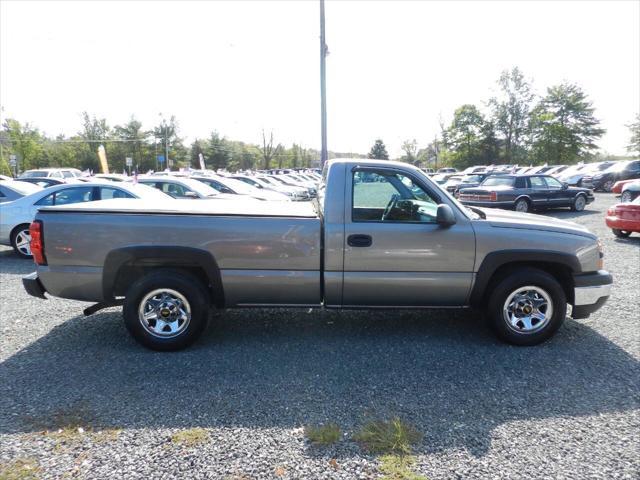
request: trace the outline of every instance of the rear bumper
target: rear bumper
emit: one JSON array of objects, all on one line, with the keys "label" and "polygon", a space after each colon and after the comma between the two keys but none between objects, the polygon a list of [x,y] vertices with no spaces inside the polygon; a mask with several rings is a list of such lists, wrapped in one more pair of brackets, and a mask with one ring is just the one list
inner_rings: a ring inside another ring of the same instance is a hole
[{"label": "rear bumper", "polygon": [[28,294],[35,297],[46,299],[45,295],[46,291],[39,279],[36,271],[22,278],[23,285]]},{"label": "rear bumper", "polygon": [[572,316],[575,319],[586,318],[592,313],[602,307],[609,297],[613,282],[612,276],[607,271],[601,270],[594,273],[574,275],[574,302]]},{"label": "rear bumper", "polygon": [[619,217],[615,216],[605,216],[605,222],[608,227],[612,229],[637,232],[640,231],[640,222],[632,220],[623,219]]},{"label": "rear bumper", "polygon": [[506,209],[513,208],[515,202],[511,201],[498,201],[494,202],[490,201],[463,200],[460,200],[463,205],[467,205],[480,207],[493,208],[497,208]]}]

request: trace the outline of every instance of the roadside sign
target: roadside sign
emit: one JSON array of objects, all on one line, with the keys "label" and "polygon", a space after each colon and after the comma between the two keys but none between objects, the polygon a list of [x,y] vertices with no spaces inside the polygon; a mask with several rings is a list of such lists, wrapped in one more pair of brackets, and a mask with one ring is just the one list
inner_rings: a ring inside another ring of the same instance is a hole
[{"label": "roadside sign", "polygon": [[158,162],[162,164],[163,162],[164,164],[165,159],[164,155],[158,155],[157,158]]},{"label": "roadside sign", "polygon": [[16,167],[17,163],[17,159],[16,155],[13,155],[13,154],[9,156],[9,165],[12,167]]},{"label": "roadside sign", "polygon": [[131,167],[133,164],[133,159],[130,157],[126,157],[126,165],[127,167]]}]

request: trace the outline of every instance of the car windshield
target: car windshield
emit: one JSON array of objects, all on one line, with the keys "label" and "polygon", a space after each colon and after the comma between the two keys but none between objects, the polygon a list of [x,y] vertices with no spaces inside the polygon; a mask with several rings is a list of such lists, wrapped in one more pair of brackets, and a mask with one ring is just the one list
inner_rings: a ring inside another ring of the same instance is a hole
[{"label": "car windshield", "polygon": [[37,170],[30,170],[24,172],[19,176],[22,178],[32,178],[45,177],[49,176],[47,171]]},{"label": "car windshield", "polygon": [[489,177],[482,182],[481,186],[509,186],[514,185],[515,177],[505,177],[496,176],[492,177]]},{"label": "car windshield", "polygon": [[11,181],[3,184],[12,190],[23,195],[28,195],[37,191],[41,191],[41,187],[36,184],[31,183],[27,182],[15,181]]},{"label": "car windshield", "polygon": [[244,194],[248,195],[255,194],[257,189],[254,187],[244,182],[231,178],[224,178],[222,179],[218,178],[214,178],[221,183],[234,191],[239,194]]},{"label": "car windshield", "polygon": [[[622,171],[628,166],[630,162],[617,162],[612,165],[608,166],[608,168],[604,169],[604,173],[613,172],[618,172]],[[601,167],[599,170],[603,170]]]},{"label": "car windshield", "polygon": [[476,183],[481,182],[483,177],[480,175],[466,175],[461,179],[461,183]]},{"label": "car windshield", "polygon": [[219,195],[219,192],[212,187],[199,181],[185,178],[180,180],[180,183],[184,183],[185,186],[190,190],[195,192],[202,197],[215,196]]}]

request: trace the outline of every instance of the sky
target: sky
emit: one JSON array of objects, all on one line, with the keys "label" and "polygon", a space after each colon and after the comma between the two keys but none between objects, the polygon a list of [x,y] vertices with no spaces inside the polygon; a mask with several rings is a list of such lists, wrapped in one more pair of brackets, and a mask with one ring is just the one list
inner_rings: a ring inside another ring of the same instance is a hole
[{"label": "sky", "polygon": [[[294,142],[313,149],[320,147],[319,1],[237,1],[45,2],[0,0],[0,103],[3,117],[31,122],[49,135],[74,134],[80,129],[82,111],[106,118],[110,125],[125,123],[133,114],[148,128],[160,122],[160,115],[177,117],[181,134],[187,141],[208,136],[213,129],[231,139],[260,143],[262,129],[273,132],[275,141],[288,145]],[[456,107],[471,102],[485,110],[487,101],[496,91],[496,81],[501,71],[518,65],[540,95],[551,85],[566,81],[578,83],[588,94],[607,133],[598,144],[604,152],[623,155],[630,136],[627,125],[640,110],[640,1],[512,1],[448,1],[326,1],[328,143],[330,151],[367,153],[376,138],[382,138],[393,156],[399,155],[402,141],[415,138],[422,148],[439,132],[439,121],[450,122]]]}]

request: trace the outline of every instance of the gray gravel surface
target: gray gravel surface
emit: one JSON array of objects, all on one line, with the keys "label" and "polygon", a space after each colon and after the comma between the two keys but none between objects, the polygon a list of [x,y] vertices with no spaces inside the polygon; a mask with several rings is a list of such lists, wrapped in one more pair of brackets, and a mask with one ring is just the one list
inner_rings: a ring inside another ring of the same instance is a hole
[{"label": "gray gravel surface", "polygon": [[[19,260],[8,250],[0,250],[0,464],[25,459],[38,465],[42,478],[379,478],[378,459],[362,450],[349,436],[367,419],[399,415],[424,433],[423,442],[415,447],[416,471],[432,479],[469,478],[603,478],[640,478],[639,338],[640,234],[619,241],[604,227],[604,211],[616,198],[603,194],[584,212],[557,211],[547,214],[583,223],[599,235],[605,244],[606,266],[615,276],[615,291],[605,307],[585,321],[568,320],[553,340],[534,348],[519,348],[501,344],[484,328],[475,312],[367,311],[334,312],[279,310],[227,312],[192,349],[175,353],[156,353],[141,348],[127,335],[118,309],[110,309],[84,319],[80,313],[85,304],[53,298],[45,301],[29,297],[23,290],[19,278],[33,269],[30,261]],[[345,438],[332,447],[317,448],[305,441],[302,426],[330,422],[340,424]],[[194,446],[171,441],[174,433],[191,428],[205,428],[205,441]],[[56,433],[59,428],[71,425],[77,427]]]}]

